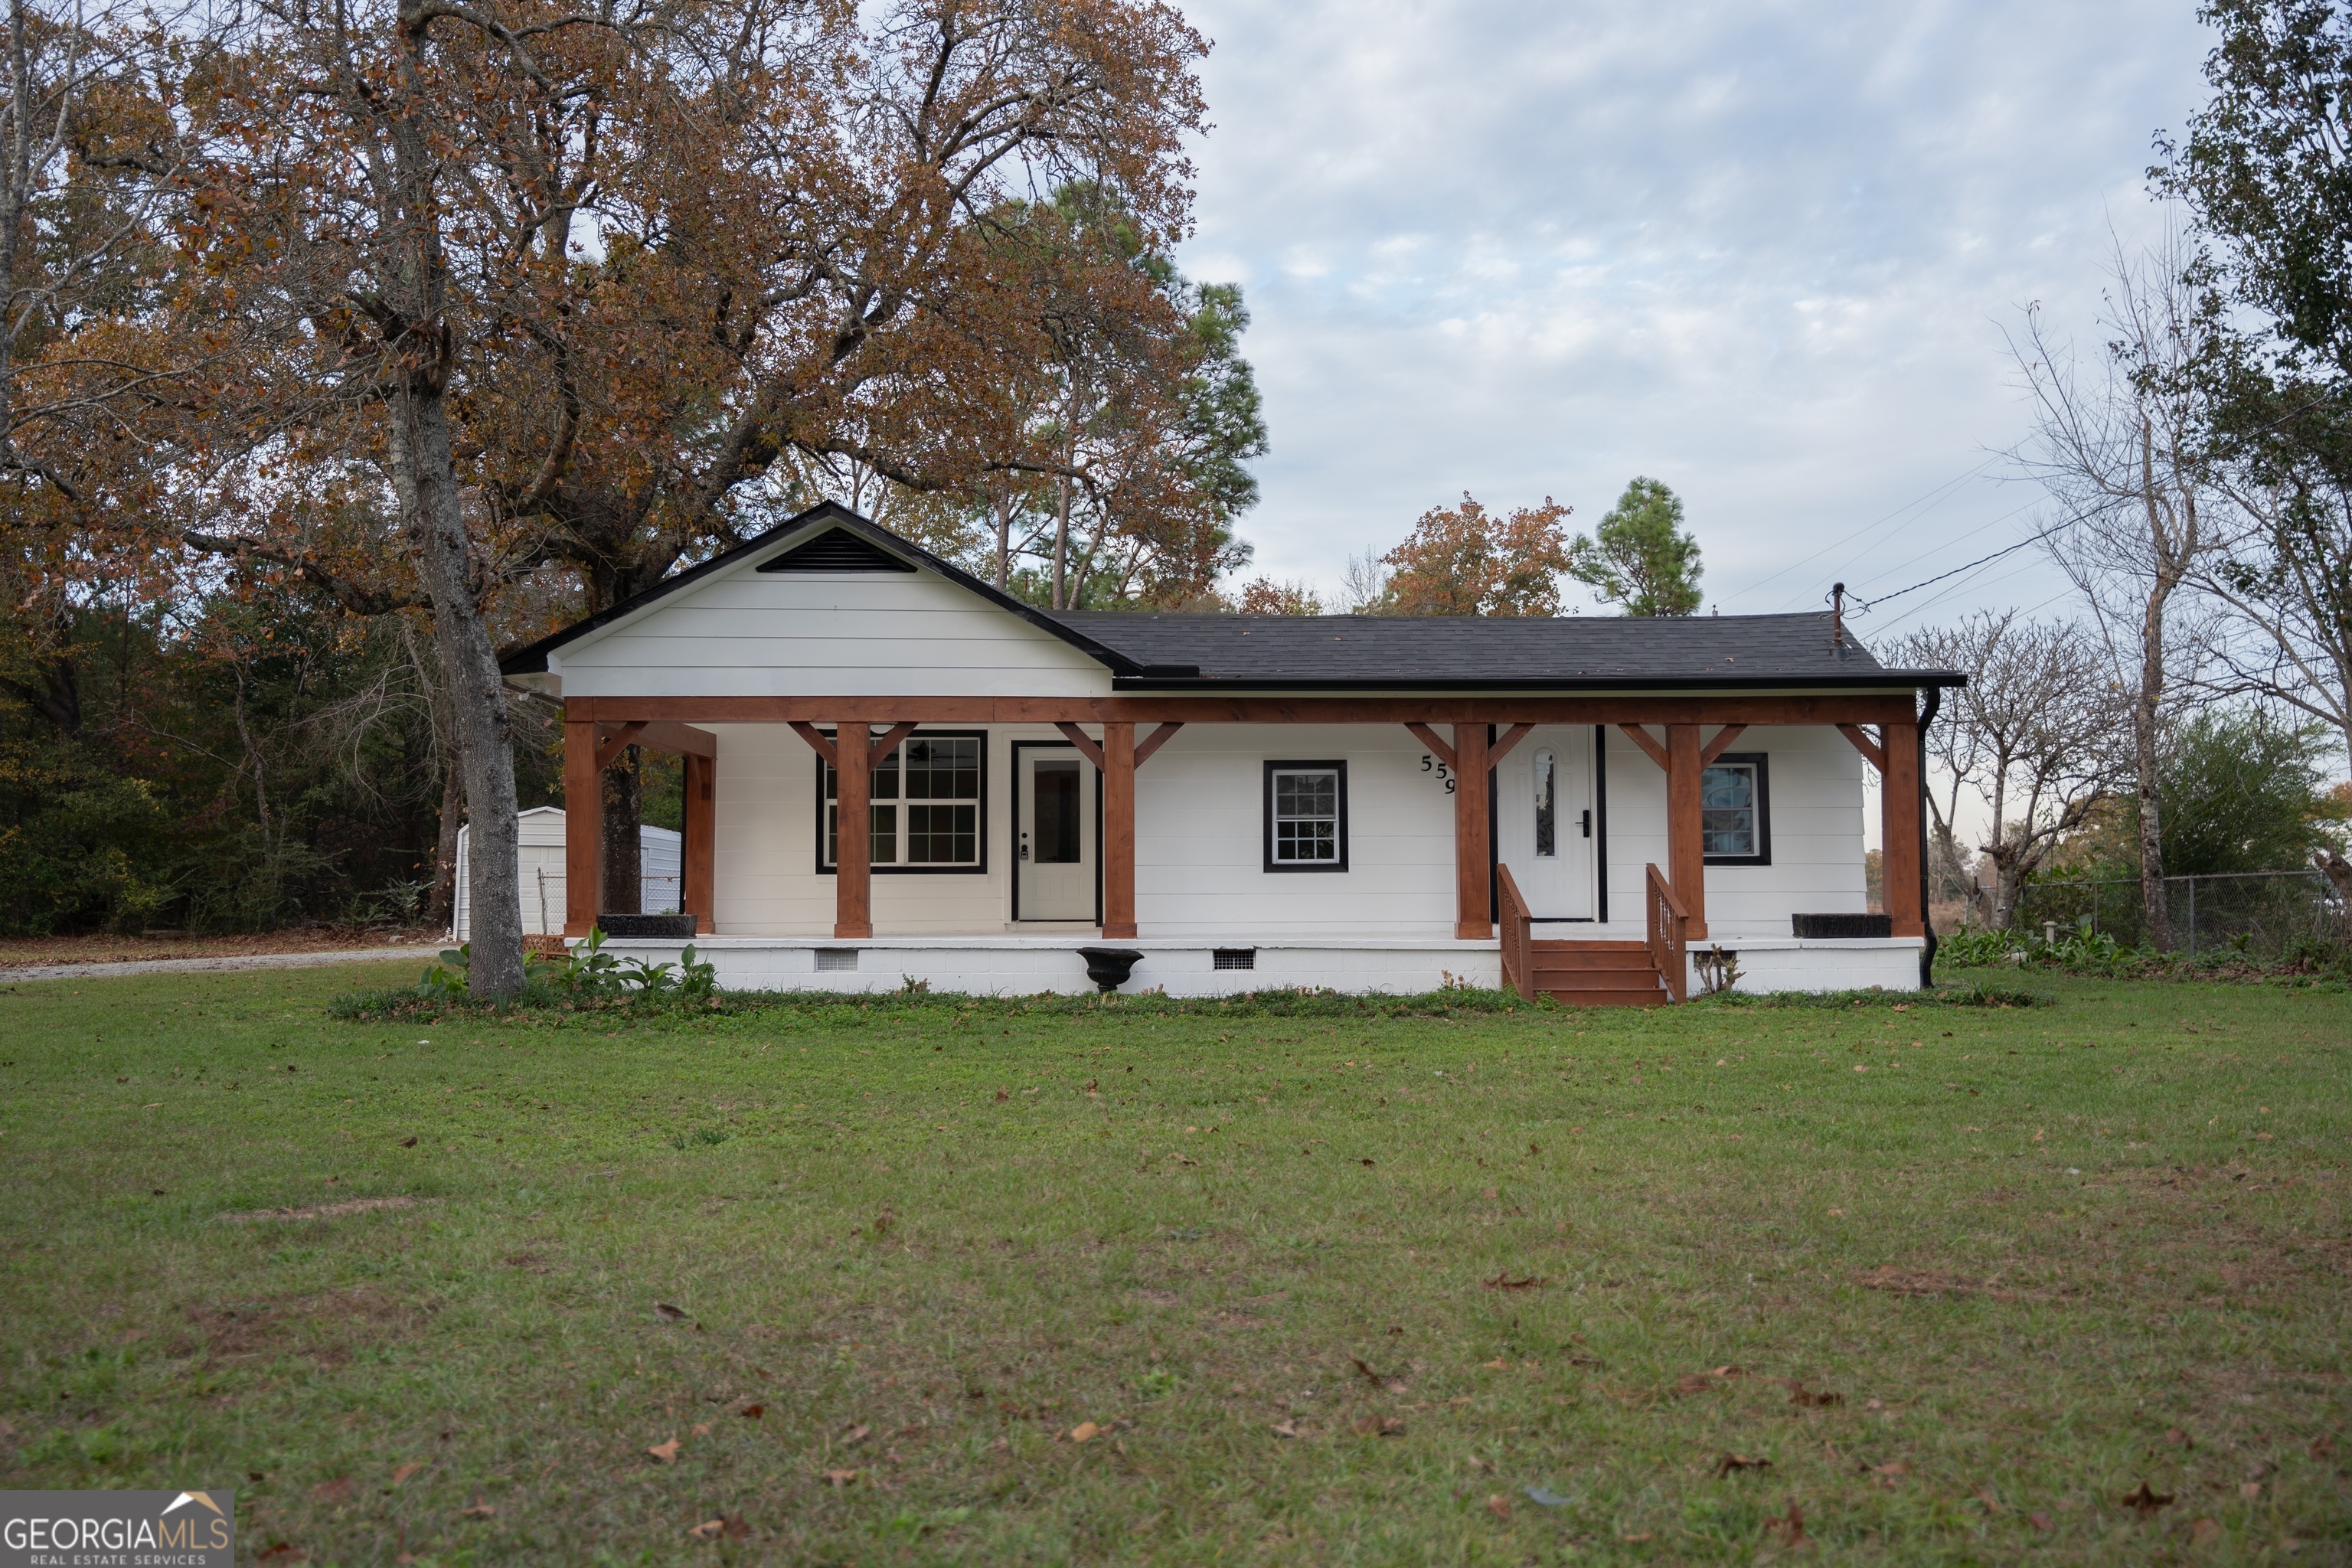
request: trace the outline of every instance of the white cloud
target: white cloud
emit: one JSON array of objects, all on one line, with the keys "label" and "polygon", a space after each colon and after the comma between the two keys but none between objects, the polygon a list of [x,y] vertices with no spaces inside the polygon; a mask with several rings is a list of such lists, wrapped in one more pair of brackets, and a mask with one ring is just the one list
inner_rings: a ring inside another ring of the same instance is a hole
[{"label": "white cloud", "polygon": [[[1186,11],[1218,44],[1204,71],[1215,129],[1200,148],[1199,234],[1183,257],[1194,276],[1244,281],[1255,321],[1246,343],[1265,391],[1274,451],[1259,467],[1265,499],[1245,524],[1265,571],[1330,583],[1346,554],[1394,543],[1419,512],[1469,489],[1495,505],[1559,496],[1589,524],[1635,473],[1664,479],[1685,497],[1708,561],[1708,596],[1729,611],[1805,607],[1837,576],[1869,593],[1900,586],[2021,537],[2030,496],[1990,468],[1923,508],[1916,503],[2025,434],[1999,329],[2032,300],[2089,331],[2112,226],[2128,237],[2155,226],[2142,187],[2153,131],[2178,126],[2200,100],[2206,41],[2184,0],[2074,8],[2021,4],[1550,4],[1188,0]],[[2035,602],[2057,591],[2046,566],[2012,558],[1987,583],[1939,604]],[[1884,519],[1875,529],[1794,571],[1791,563]]]}]

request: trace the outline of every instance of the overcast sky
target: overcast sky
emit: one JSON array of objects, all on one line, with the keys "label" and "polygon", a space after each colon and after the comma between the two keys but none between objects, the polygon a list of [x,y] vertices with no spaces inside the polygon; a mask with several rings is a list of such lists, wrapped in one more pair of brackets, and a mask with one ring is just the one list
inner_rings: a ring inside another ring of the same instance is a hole
[{"label": "overcast sky", "polygon": [[[1864,594],[1885,593],[1991,552],[2030,532],[2037,497],[1996,458],[2026,433],[2002,332],[2035,300],[2093,342],[2101,275],[2116,240],[2142,240],[2159,222],[2144,192],[2152,139],[2198,106],[2206,39],[2189,0],[1925,3],[1524,0],[1183,0],[1215,47],[1203,73],[1215,129],[1199,146],[1198,230],[1181,258],[1192,277],[1244,283],[1255,320],[1245,343],[1265,393],[1273,452],[1258,465],[1264,500],[1243,524],[1263,572],[1337,587],[1347,555],[1392,546],[1421,511],[1470,491],[1493,507],[1559,498],[1588,529],[1637,473],[1666,480],[1684,499],[1706,558],[1706,599],[1727,614],[1811,608],[1838,577]],[[1969,581],[1900,599],[1864,628],[1874,637],[1979,605],[2039,605],[2063,591],[2047,562],[2028,550]]]}]

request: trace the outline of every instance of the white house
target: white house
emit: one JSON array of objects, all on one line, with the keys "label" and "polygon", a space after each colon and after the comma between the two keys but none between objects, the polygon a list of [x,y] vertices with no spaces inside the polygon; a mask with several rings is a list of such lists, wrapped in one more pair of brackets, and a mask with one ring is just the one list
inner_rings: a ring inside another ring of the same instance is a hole
[{"label": "white house", "polygon": [[[518,813],[518,869],[523,931],[530,935],[563,932],[567,924],[564,809],[541,805]],[[640,826],[640,910],[670,911],[681,908],[682,834],[646,824]],[[469,827],[458,829],[453,940],[463,943],[470,937]]]},{"label": "white house", "polygon": [[[566,713],[567,883],[598,887],[600,768],[629,742],[683,753],[688,791],[681,900],[725,985],[1020,992],[1087,988],[1087,947],[1138,953],[1128,985],[1181,994],[1299,986],[1413,993],[1457,979],[1591,1002],[1676,1000],[1691,989],[1692,953],[1735,952],[1746,988],[1916,987],[1925,969],[1920,727],[1954,672],[1885,669],[1828,616],[1519,619],[1052,614],[1024,604],[831,503],[508,658],[509,680],[561,699]],[[1885,913],[1865,913],[1864,769],[1881,771]],[[565,929],[584,935],[594,912],[575,901]]]}]

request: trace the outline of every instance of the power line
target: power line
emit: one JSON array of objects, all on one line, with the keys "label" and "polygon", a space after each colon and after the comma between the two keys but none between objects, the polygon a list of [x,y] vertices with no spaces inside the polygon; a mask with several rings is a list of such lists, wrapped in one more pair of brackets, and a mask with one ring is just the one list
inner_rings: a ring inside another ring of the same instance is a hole
[{"label": "power line", "polygon": [[1798,569],[1927,503],[1938,500],[2000,459],[1996,455],[1952,479],[1934,487],[1930,490],[1828,546],[1739,591],[1735,599],[1759,593],[1762,588]]}]

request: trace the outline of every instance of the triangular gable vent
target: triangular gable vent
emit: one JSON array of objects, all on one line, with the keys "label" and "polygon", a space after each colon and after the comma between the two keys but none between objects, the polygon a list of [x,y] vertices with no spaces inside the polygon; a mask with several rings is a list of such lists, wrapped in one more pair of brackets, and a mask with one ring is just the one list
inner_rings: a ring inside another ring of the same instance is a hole
[{"label": "triangular gable vent", "polygon": [[756,570],[761,573],[860,573],[881,572],[913,573],[917,568],[843,529],[833,529],[761,564]]}]

